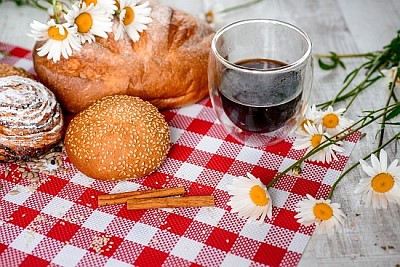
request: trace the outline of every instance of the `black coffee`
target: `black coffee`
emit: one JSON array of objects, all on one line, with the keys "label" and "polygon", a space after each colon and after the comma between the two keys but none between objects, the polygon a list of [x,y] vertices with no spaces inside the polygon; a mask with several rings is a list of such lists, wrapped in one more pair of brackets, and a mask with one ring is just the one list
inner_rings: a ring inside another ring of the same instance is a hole
[{"label": "black coffee", "polygon": [[[278,75],[271,76],[264,73],[256,74],[251,74],[244,72],[240,72],[230,69],[225,71],[219,84],[218,90],[222,106],[226,114],[233,123],[241,129],[253,132],[268,133],[276,130],[284,126],[287,121],[294,116],[300,107],[300,101],[302,96],[300,87],[301,83],[301,73],[294,71],[284,72]],[[279,61],[268,59],[248,59],[234,64],[253,69],[269,69],[284,68],[286,64]]]}]

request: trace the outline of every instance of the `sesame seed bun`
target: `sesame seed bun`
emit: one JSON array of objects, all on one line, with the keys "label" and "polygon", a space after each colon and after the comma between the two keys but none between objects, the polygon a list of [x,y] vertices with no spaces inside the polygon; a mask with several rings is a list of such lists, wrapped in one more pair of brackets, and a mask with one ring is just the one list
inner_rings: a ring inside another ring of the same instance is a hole
[{"label": "sesame seed bun", "polygon": [[103,97],[72,119],[67,129],[65,137],[65,146],[69,159],[76,168],[84,174],[95,179],[106,180],[122,180],[146,176],[158,168],[166,158],[170,145],[170,134],[168,126],[162,114],[152,104],[137,97],[121,95]]}]

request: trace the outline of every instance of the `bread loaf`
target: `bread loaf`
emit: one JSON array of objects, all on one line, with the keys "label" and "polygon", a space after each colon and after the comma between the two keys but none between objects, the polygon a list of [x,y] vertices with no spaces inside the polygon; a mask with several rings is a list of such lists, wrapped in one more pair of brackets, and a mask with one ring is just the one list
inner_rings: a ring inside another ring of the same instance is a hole
[{"label": "bread loaf", "polygon": [[57,102],[53,93],[43,85],[31,79],[18,76],[11,76],[0,78],[0,162],[12,162],[18,160],[29,160],[34,157],[37,157],[43,154],[53,145],[57,143],[62,139],[64,132],[64,123],[60,105]]},{"label": "bread loaf", "polygon": [[150,15],[153,21],[147,25],[148,29],[140,34],[140,40],[134,43],[126,35],[122,40],[114,41],[114,35],[116,28],[116,23],[114,23],[114,32],[109,34],[108,39],[96,38],[96,43],[85,43],[80,51],[74,51],[72,56],[68,59],[63,58],[56,63],[44,57],[37,56],[36,48],[43,46],[42,42],[37,43],[33,52],[34,67],[39,80],[53,91],[65,109],[73,114],[83,110],[95,101],[105,96],[118,94],[136,96],[148,101],[160,109],[180,107],[200,100],[208,94],[207,73],[208,56],[211,42],[214,32],[209,25],[193,16],[160,3],[150,0],[152,11]]},{"label": "bread loaf", "polygon": [[122,180],[141,177],[149,174],[159,167],[166,157],[170,146],[170,134],[168,126],[163,116],[154,105],[148,102],[132,96],[115,95],[106,97],[96,102],[73,118],[68,127],[65,136],[65,146],[69,159],[79,171],[92,178],[103,180]]}]

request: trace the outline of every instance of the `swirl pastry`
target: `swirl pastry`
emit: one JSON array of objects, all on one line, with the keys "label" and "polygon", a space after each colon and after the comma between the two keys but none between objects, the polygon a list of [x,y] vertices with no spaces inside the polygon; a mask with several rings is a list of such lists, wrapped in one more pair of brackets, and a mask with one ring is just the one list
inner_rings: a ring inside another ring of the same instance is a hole
[{"label": "swirl pastry", "polygon": [[61,108],[53,93],[42,84],[31,79],[18,76],[9,76],[0,79],[0,161],[5,162],[12,162],[18,160],[29,160],[33,157],[37,157],[43,154],[53,145],[59,142],[63,136],[64,132],[64,123]]}]

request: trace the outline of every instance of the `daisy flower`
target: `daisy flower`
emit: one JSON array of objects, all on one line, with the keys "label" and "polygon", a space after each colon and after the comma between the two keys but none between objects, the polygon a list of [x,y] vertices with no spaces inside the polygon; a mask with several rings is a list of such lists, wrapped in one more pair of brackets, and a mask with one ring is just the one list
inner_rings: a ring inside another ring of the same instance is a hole
[{"label": "daisy flower", "polygon": [[55,62],[59,61],[61,54],[64,58],[68,59],[68,57],[72,55],[72,49],[79,51],[81,49],[81,45],[77,36],[77,26],[72,26],[68,23],[58,24],[55,23],[54,19],[51,19],[45,24],[35,21],[31,24],[31,34],[27,34],[33,38],[37,41],[45,41],[44,45],[37,49],[39,56],[43,56],[47,55],[47,59],[51,59]]},{"label": "daisy flower", "polygon": [[344,130],[349,127],[352,123],[352,121],[342,116],[346,109],[344,108],[334,111],[331,105],[325,111],[321,112],[320,116],[317,117],[315,123],[324,125],[323,126],[324,130],[332,136],[333,136]]},{"label": "daisy flower", "polygon": [[390,202],[400,204],[400,166],[397,166],[399,160],[395,160],[388,166],[387,152],[383,148],[380,152],[380,158],[378,159],[375,155],[371,155],[371,160],[372,166],[369,166],[364,160],[360,160],[361,166],[365,173],[371,177],[362,179],[361,179],[354,192],[354,193],[363,195],[367,208],[372,204],[372,208],[387,208],[387,203]]},{"label": "daisy flower", "polygon": [[117,1],[111,0],[81,0],[81,3],[85,3],[87,7],[91,5],[89,4],[93,4],[95,6],[101,7],[105,11],[107,15],[111,17],[115,12],[118,8],[117,5]]},{"label": "daisy flower", "polygon": [[119,23],[115,36],[115,40],[120,40],[123,36],[124,32],[135,42],[139,40],[139,32],[143,32],[148,27],[145,25],[153,21],[149,16],[152,9],[148,7],[149,3],[147,0],[145,3],[138,5],[138,0],[120,0],[119,3],[120,8]]},{"label": "daisy flower", "polygon": [[316,105],[312,105],[308,107],[305,115],[303,120],[300,125],[301,130],[303,130],[303,132],[306,132],[305,127],[306,124],[316,124],[314,123],[319,114],[319,112],[316,107]]},{"label": "daisy flower", "polygon": [[[298,131],[298,135],[293,144],[293,148],[297,150],[307,149],[306,154],[324,142],[331,137],[329,134],[324,132],[321,125],[316,125],[308,123],[304,125],[305,132],[301,131]],[[333,160],[337,160],[335,152],[342,152],[345,150],[339,146],[342,142],[338,141],[335,143],[333,143],[317,152],[309,157],[309,159],[318,162],[329,163]]]},{"label": "daisy flower", "polygon": [[248,178],[246,177],[240,177],[233,180],[232,184],[227,186],[228,192],[231,196],[230,200],[227,204],[232,208],[231,212],[237,212],[240,217],[256,220],[260,217],[260,221],[264,221],[265,217],[272,218],[272,203],[271,198],[267,189],[265,185],[258,179],[251,174],[247,173]]},{"label": "daisy flower", "polygon": [[204,16],[206,22],[212,27],[216,30],[220,28],[226,24],[224,20],[226,16],[226,13],[224,13],[220,12],[226,9],[226,7],[221,3],[215,3],[211,4],[208,4],[209,7],[203,16]]},{"label": "daisy flower", "polygon": [[87,42],[91,43],[91,42],[95,41],[95,36],[99,36],[104,38],[108,38],[107,32],[111,32],[113,23],[110,18],[105,12],[103,8],[97,5],[90,4],[88,7],[84,1],[81,5],[78,1],[72,7],[72,8],[65,17],[68,22],[72,25],[76,24],[77,28],[77,32],[80,39],[81,43]]},{"label": "daisy flower", "polygon": [[347,216],[340,210],[340,204],[336,203],[331,203],[330,199],[325,200],[321,198],[322,199],[317,200],[307,193],[306,197],[308,198],[302,200],[297,204],[295,209],[298,213],[294,217],[299,220],[296,221],[302,224],[308,226],[314,223],[317,225],[316,230],[318,234],[325,233],[329,234],[327,235],[331,237],[336,229],[340,229],[343,223],[343,219]]}]

